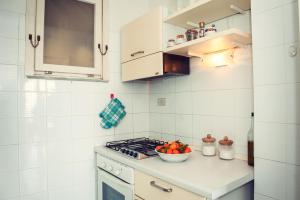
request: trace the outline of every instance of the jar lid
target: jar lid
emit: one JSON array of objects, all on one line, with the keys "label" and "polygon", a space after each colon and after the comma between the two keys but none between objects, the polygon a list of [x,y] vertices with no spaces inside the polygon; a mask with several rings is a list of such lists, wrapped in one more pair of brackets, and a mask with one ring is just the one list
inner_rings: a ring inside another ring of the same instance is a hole
[{"label": "jar lid", "polygon": [[184,35],[180,34],[180,35],[175,36],[178,38],[184,38]]},{"label": "jar lid", "polygon": [[203,138],[202,139],[203,142],[206,143],[214,143],[216,139],[214,137],[213,138],[211,134],[207,134],[207,136]]},{"label": "jar lid", "polygon": [[219,143],[219,144],[223,145],[230,146],[233,144],[233,140],[231,140],[226,136],[222,139],[224,140],[220,140]]}]

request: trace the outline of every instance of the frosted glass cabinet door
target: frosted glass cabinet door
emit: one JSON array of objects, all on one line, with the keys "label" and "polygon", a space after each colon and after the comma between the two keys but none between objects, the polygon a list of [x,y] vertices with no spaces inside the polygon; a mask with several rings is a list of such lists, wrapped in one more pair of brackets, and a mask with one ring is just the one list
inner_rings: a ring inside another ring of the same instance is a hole
[{"label": "frosted glass cabinet door", "polygon": [[98,49],[98,44],[102,44],[102,0],[37,0],[37,6],[36,29],[36,35],[41,35],[40,43],[36,49],[36,58],[35,70],[55,72],[79,74],[84,74],[101,75],[102,71],[102,57]]}]

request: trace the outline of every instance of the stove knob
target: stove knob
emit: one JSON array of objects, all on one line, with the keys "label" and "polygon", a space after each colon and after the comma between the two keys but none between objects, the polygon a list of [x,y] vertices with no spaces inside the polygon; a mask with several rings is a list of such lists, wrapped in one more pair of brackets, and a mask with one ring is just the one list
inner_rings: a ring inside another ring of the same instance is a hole
[{"label": "stove knob", "polygon": [[132,156],[133,156],[134,152],[132,151],[130,151],[129,155]]},{"label": "stove knob", "polygon": [[112,166],[109,165],[106,167],[107,171],[112,171]]},{"label": "stove knob", "polygon": [[129,154],[129,150],[127,150],[124,152],[128,155]]},{"label": "stove knob", "polygon": [[121,171],[119,170],[115,170],[114,173],[116,176],[120,175],[121,173]]},{"label": "stove knob", "polygon": [[124,153],[125,153],[126,150],[125,149],[121,149],[121,152]]},{"label": "stove knob", "polygon": [[137,158],[138,154],[139,153],[135,153],[134,152],[133,157]]}]

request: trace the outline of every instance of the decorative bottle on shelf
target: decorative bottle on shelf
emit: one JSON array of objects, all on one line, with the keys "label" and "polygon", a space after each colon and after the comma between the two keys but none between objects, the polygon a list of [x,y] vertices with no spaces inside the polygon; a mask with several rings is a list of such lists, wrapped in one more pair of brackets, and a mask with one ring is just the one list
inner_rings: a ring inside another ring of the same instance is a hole
[{"label": "decorative bottle on shelf", "polygon": [[248,141],[248,165],[253,166],[254,166],[254,114],[252,111],[251,116],[251,126],[248,132],[248,137],[247,135]]}]

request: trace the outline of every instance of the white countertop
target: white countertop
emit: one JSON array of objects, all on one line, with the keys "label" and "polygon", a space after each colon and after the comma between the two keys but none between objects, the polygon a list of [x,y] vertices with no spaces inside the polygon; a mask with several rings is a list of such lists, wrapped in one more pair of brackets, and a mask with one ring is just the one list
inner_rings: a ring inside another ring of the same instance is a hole
[{"label": "white countertop", "polygon": [[200,195],[210,199],[216,199],[253,180],[253,168],[248,166],[246,161],[236,159],[229,161],[219,159],[217,156],[211,157],[206,157],[201,155],[201,152],[197,151],[192,152],[190,158],[184,162],[180,163],[169,163],[162,160],[158,157],[154,157],[141,160],[136,160],[104,147],[96,147],[95,152],[99,154],[122,163],[135,169],[161,179],[189,191]]}]

